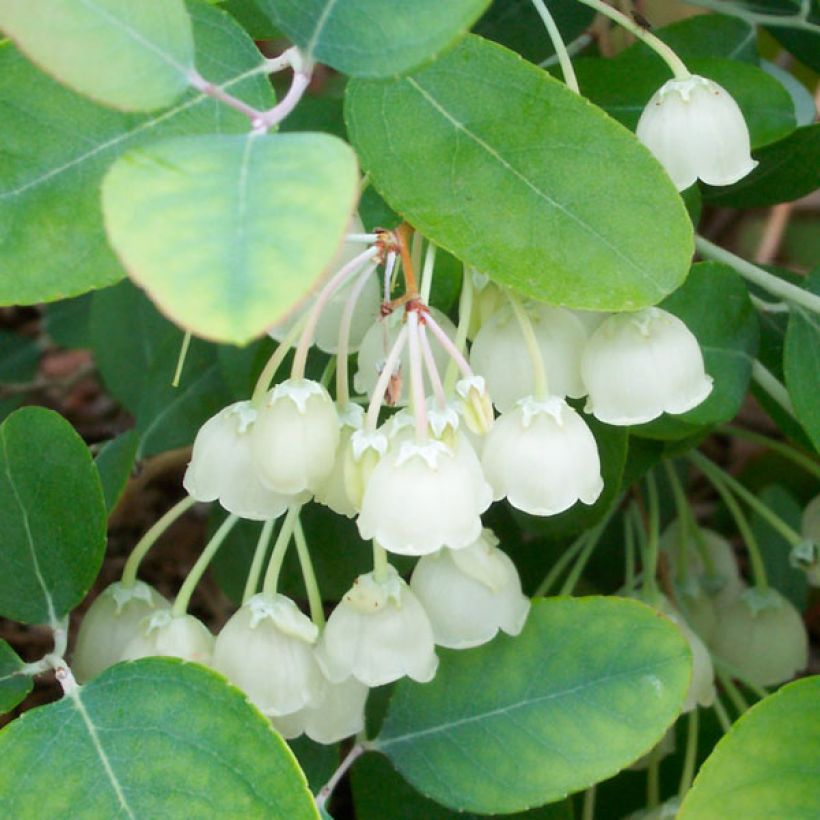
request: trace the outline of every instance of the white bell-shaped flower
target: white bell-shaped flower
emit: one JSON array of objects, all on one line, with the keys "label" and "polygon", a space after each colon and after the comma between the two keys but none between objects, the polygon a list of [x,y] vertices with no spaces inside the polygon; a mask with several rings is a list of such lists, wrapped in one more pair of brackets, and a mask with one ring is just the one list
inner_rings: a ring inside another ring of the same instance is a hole
[{"label": "white bell-shaped flower", "polygon": [[[401,330],[403,315],[402,311],[395,311],[389,315],[376,321],[368,330],[359,348],[357,360],[357,370],[354,377],[354,387],[357,392],[371,397],[388,354]],[[435,308],[430,308],[430,313],[433,318],[451,340],[455,338],[457,331],[451,320],[443,313]],[[431,337],[431,348],[436,366],[440,374],[444,373],[450,360],[448,353]],[[406,344],[399,359],[397,374],[399,378],[405,379],[410,372],[409,361],[409,349]],[[404,390],[397,405],[406,404],[408,391]]]},{"label": "white bell-shaped flower", "polygon": [[254,461],[251,431],[258,415],[249,401],[241,401],[228,406],[207,421],[197,433],[190,462],[183,479],[183,487],[196,501],[207,502],[218,500],[225,509],[243,518],[265,520],[282,515],[293,499],[268,488],[261,481]]},{"label": "white bell-shaped flower", "polygon": [[273,387],[258,413],[252,432],[253,455],[262,481],[277,493],[298,494],[307,491],[313,492],[326,479],[333,469],[340,435],[339,422],[335,406],[327,390],[317,382],[305,379],[289,379]]},{"label": "white bell-shaped flower", "polygon": [[136,660],[144,657],[159,656],[175,657],[209,666],[213,653],[214,637],[204,624],[192,615],[173,616],[169,609],[161,609],[143,619],[138,628],[137,633],[123,649],[121,660]]},{"label": "white bell-shaped flower", "polygon": [[[513,409],[517,401],[533,393],[535,388],[532,364],[521,325],[508,304],[498,310],[485,322],[476,336],[470,352],[471,367],[486,380],[488,391],[497,409],[502,413]],[[568,310],[530,302],[526,307],[539,347],[551,395],[578,398],[586,394],[580,373],[580,361],[587,339],[587,333],[581,320]]]},{"label": "white bell-shaped flower", "polygon": [[[357,275],[352,275],[329,299],[320,316],[315,330],[313,344],[321,350],[331,354],[337,353],[340,326],[347,299],[357,280]],[[378,278],[375,274],[370,276],[363,288],[354,308],[351,320],[349,340],[349,352],[356,352],[365,334],[380,313],[381,291]],[[311,298],[268,331],[271,338],[281,342],[293,326],[313,307],[315,300]],[[329,271],[336,271],[353,261],[356,256],[360,255],[366,246],[357,242],[343,242],[336,257],[329,267]],[[365,232],[360,217],[355,213],[348,226],[347,233],[360,234]]]},{"label": "white bell-shaped flower", "polygon": [[531,396],[519,401],[515,409],[500,416],[487,436],[482,455],[483,472],[493,489],[495,501],[506,497],[511,505],[533,515],[548,516],[563,512],[579,500],[586,504],[594,504],[603,489],[599,456],[595,439],[585,422],[563,399],[554,396],[540,402]]},{"label": "white bell-shaped flower", "polygon": [[497,548],[498,540],[490,530],[485,529],[477,541],[465,549],[454,551],[445,548],[438,553],[421,557],[414,570],[410,585],[429,617],[437,644],[454,649],[470,648],[488,642],[501,630],[511,635],[518,635],[524,626],[530,607],[530,601],[522,593],[520,580],[515,565],[507,555]]},{"label": "white bell-shaped flower", "polygon": [[339,683],[325,682],[324,696],[319,704],[311,704],[292,714],[274,718],[273,725],[286,739],[291,739],[303,734],[320,744],[332,744],[363,731],[365,723],[365,707],[370,688],[353,677]]},{"label": "white bell-shaped flower", "polygon": [[373,471],[387,451],[389,444],[389,438],[383,431],[379,430],[371,432],[363,429],[354,431],[351,435],[349,446],[343,450],[343,470],[346,494],[355,510],[360,511],[366,488]]},{"label": "white bell-shaped flower", "polygon": [[317,646],[317,658],[327,678],[333,682],[341,682],[352,676],[370,687],[380,686],[406,676],[423,683],[432,680],[438,665],[432,628],[428,617],[419,601],[394,568],[388,565],[383,579],[377,580],[372,573],[359,576],[332,613]]},{"label": "white bell-shaped flower", "polygon": [[80,625],[71,665],[73,673],[78,682],[84,683],[121,659],[124,648],[137,633],[142,620],[157,610],[167,608],[170,604],[160,593],[144,582],[137,580],[133,586],[127,586],[121,582],[112,583],[98,596],[85,614]]},{"label": "white bell-shaped flower", "polygon": [[451,549],[460,549],[468,546],[478,539],[482,528],[480,516],[492,502],[492,490],[485,480],[477,457],[466,437],[456,434],[454,445],[450,446],[433,438],[421,444],[412,439],[401,439],[395,442],[386,455],[375,467],[367,484],[358,521],[359,532],[364,540],[375,539],[387,550],[401,555],[426,555],[448,545]]},{"label": "white bell-shaped flower", "polygon": [[769,589],[765,593],[753,588],[746,591],[731,604],[718,610],[718,621],[711,643],[714,654],[752,683],[762,686],[773,686],[788,680],[807,667],[808,661],[808,639],[805,626],[796,608],[776,590]]},{"label": "white bell-shaped flower", "polygon": [[637,136],[662,164],[678,190],[685,190],[699,178],[707,184],[721,186],[733,184],[749,174],[758,164],[750,155],[750,136],[743,114],[735,101],[723,87],[704,77],[694,75],[684,79],[670,79],[653,95],[642,114],[637,127]]},{"label": "white bell-shaped flower", "polygon": [[246,693],[254,704],[267,716],[288,715],[310,704],[319,702],[324,695],[324,679],[314,656],[314,646],[318,637],[318,628],[298,608],[292,600],[280,594],[272,595],[261,593],[252,597],[228,620],[216,639],[212,665]]},{"label": "white bell-shaped flower", "polygon": [[615,314],[606,319],[590,337],[582,358],[582,376],[589,394],[586,409],[603,422],[615,425],[633,425],[651,421],[665,412],[673,414],[684,413],[701,403],[712,391],[712,378],[705,373],[703,358],[697,339],[680,319],[668,312],[657,308],[648,308],[636,312]]},{"label": "white bell-shaped flower", "polygon": [[345,466],[352,447],[352,437],[355,432],[361,430],[364,416],[364,412],[361,406],[354,404],[349,404],[344,410],[339,412],[340,436],[333,467],[329,475],[317,485],[315,492],[315,500],[331,509],[338,514],[351,518],[357,514],[357,507],[353,504],[348,490]]},{"label": "white bell-shaped flower", "polygon": [[[687,566],[688,572],[696,578],[700,586],[712,599],[715,605],[719,607],[725,606],[734,601],[744,589],[744,583],[741,577],[735,553],[730,543],[718,533],[710,529],[699,527],[700,543],[696,534],[690,531],[686,545]],[[676,576],[680,550],[680,524],[676,518],[664,531],[660,539],[660,548],[669,563],[672,576]],[[713,572],[708,571],[700,549],[706,550]]]}]

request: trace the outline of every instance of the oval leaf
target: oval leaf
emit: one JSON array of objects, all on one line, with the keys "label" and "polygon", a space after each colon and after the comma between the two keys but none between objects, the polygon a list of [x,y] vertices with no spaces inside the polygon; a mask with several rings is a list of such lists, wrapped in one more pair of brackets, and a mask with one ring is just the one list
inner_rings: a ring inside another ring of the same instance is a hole
[{"label": "oval leaf", "polygon": [[117,665],[84,687],[77,687],[59,702],[35,709],[0,733],[0,816],[23,820],[67,815],[93,817],[277,818],[299,820],[318,817],[304,777],[287,745],[240,692],[214,673],[202,667],[163,657]]},{"label": "oval leaf", "polygon": [[47,623],[53,626],[84,597],[99,571],[105,547],[106,510],[99,477],[87,447],[68,422],[55,412],[40,407],[27,407],[12,413],[0,427],[0,616],[28,623]]},{"label": "oval leaf", "polygon": [[352,81],[347,88],[346,111],[349,132],[366,170],[389,204],[431,239],[497,281],[528,295],[556,304],[589,309],[624,310],[656,303],[683,282],[692,254],[692,228],[681,200],[662,168],[629,133],[596,108],[539,69],[501,47],[471,35],[451,53],[417,74],[393,82]]},{"label": "oval leaf", "polygon": [[357,0],[353,2],[338,2],[334,0],[257,0],[257,4],[270,16],[276,26],[304,51],[310,59],[324,63],[351,76],[366,77],[386,77],[406,72],[431,59],[463,37],[488,5],[490,0],[415,0],[411,3],[392,2],[387,9],[383,0]]},{"label": "oval leaf", "polygon": [[[191,89],[173,107],[151,115],[128,115],[100,106],[70,91],[35,68],[7,42],[0,45],[0,273],[0,304],[30,304],[64,298],[118,282],[125,274],[105,239],[99,192],[104,173],[118,156],[135,146],[177,134],[247,132],[247,117]],[[230,16],[206,3],[190,1],[199,70],[206,76],[255,108],[267,108],[276,103],[267,77],[255,71],[263,57],[250,39]]]},{"label": "oval leaf", "polygon": [[6,641],[0,639],[0,715],[11,710],[25,698],[33,687],[31,676],[21,673],[24,664]]},{"label": "oval leaf", "polygon": [[103,210],[108,237],[132,278],[145,288],[163,311],[179,324],[205,338],[242,344],[256,337],[306,296],[333,260],[355,204],[358,188],[356,156],[344,142],[328,134],[300,134],[180,137],[128,152],[115,163],[102,182]]},{"label": "oval leaf", "polygon": [[0,0],[0,28],[41,68],[69,87],[104,104],[127,111],[149,111],[169,104],[184,91],[188,84],[188,73],[193,67],[194,48],[190,20],[182,0],[154,0],[136,3],[131,0]]},{"label": "oval leaf", "polygon": [[783,363],[786,384],[797,417],[817,450],[820,451],[820,406],[817,401],[817,390],[820,383],[820,324],[816,315],[799,306],[792,306],[786,334]]},{"label": "oval leaf", "polygon": [[728,818],[788,818],[792,820],[813,820],[817,817],[820,798],[820,677],[815,676],[789,684],[754,706],[739,719],[719,743],[702,767],[678,814],[679,820],[724,820]]},{"label": "oval leaf", "polygon": [[586,599],[556,598],[535,601],[524,631],[516,638],[503,637],[475,651],[444,652],[436,678],[424,686],[403,679],[397,686],[377,746],[415,788],[450,808],[486,813],[507,813],[554,801],[612,775],[638,758],[656,743],[679,713],[691,675],[691,656],[679,629],[644,605],[624,599],[591,597]]}]

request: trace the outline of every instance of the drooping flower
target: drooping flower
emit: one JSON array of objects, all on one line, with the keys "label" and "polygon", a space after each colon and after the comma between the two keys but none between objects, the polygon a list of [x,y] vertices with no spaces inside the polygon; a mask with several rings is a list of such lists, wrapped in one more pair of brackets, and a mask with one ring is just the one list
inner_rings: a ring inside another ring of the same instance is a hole
[{"label": "drooping flower", "polygon": [[433,679],[438,664],[432,628],[428,617],[415,595],[393,567],[388,565],[382,578],[377,580],[373,572],[359,576],[332,613],[317,646],[317,658],[324,673],[331,682],[342,682],[351,676],[370,687],[379,686],[406,676],[422,683]]},{"label": "drooping flower", "polygon": [[582,376],[589,394],[586,409],[603,422],[615,425],[633,425],[650,421],[663,413],[680,414],[692,409],[702,402],[712,391],[712,378],[705,373],[703,357],[696,338],[680,319],[668,312],[657,308],[648,308],[636,312],[614,314],[604,321],[589,339],[582,358]]},{"label": "drooping flower", "polygon": [[457,434],[453,447],[433,438],[421,444],[410,438],[400,438],[394,442],[383,459],[375,466],[365,490],[357,526],[363,539],[375,538],[386,550],[402,555],[425,555],[446,546],[455,549],[464,548],[476,541],[481,532],[480,516],[492,502],[492,490],[484,479],[479,461],[466,437]]},{"label": "drooping flower", "polygon": [[637,136],[659,160],[679,190],[687,189],[699,178],[707,184],[721,186],[733,184],[751,172],[758,163],[751,158],[749,131],[740,108],[728,92],[715,82],[696,74],[684,79],[670,79],[653,95],[642,114],[637,127]]},{"label": "drooping flower", "polygon": [[594,437],[583,419],[561,398],[551,397],[541,402],[530,396],[519,401],[515,409],[499,417],[487,437],[482,454],[484,473],[493,489],[495,501],[505,497],[514,507],[534,515],[548,516],[563,512],[579,500],[586,504],[594,504],[603,489],[597,445]]},{"label": "drooping flower", "polygon": [[353,435],[362,428],[364,412],[360,405],[350,404],[339,412],[340,437],[332,470],[326,478],[318,483],[315,492],[315,500],[331,509],[338,514],[351,518],[355,516],[358,508],[352,501],[348,488],[345,465],[350,456]]},{"label": "drooping flower", "polygon": [[137,633],[141,622],[155,611],[167,608],[170,604],[160,593],[144,582],[138,580],[130,587],[119,581],[109,585],[95,600],[84,616],[80,626],[71,666],[76,679],[81,683],[91,679],[110,666],[121,660],[123,649]]},{"label": "drooping flower", "polygon": [[310,704],[295,713],[273,718],[273,725],[288,740],[304,734],[316,742],[323,744],[332,744],[358,733],[364,729],[365,721],[365,706],[370,689],[353,676],[340,683],[325,682],[324,695],[318,704]]},{"label": "drooping flower", "polygon": [[141,621],[136,634],[123,649],[121,660],[136,660],[144,657],[159,656],[177,657],[188,661],[209,665],[211,661],[214,644],[214,636],[201,621],[189,614],[174,616],[169,609],[161,609],[148,616]]},{"label": "drooping flower", "polygon": [[[495,312],[484,324],[476,336],[470,352],[470,364],[486,381],[488,391],[497,409],[501,412],[512,410],[518,400],[532,394],[535,388],[533,370],[524,335],[517,319],[509,306],[504,306]],[[551,394],[563,397],[581,397],[586,393],[580,374],[580,360],[587,338],[587,333],[581,320],[567,309],[531,303],[527,309],[538,344]]]},{"label": "drooping flower", "polygon": [[271,490],[261,482],[253,456],[252,430],[258,414],[249,401],[241,401],[228,406],[207,421],[197,433],[190,462],[183,479],[183,486],[192,497],[203,502],[218,500],[225,509],[243,518],[265,520],[281,516],[294,499]]},{"label": "drooping flower", "polygon": [[228,621],[216,638],[212,665],[246,693],[263,713],[270,716],[289,715],[308,705],[320,702],[324,694],[324,681],[314,655],[314,646],[318,637],[318,628],[298,608],[292,600],[280,594],[272,595],[262,593],[252,596]]},{"label": "drooping flower", "polygon": [[422,557],[416,565],[409,585],[424,608],[432,625],[436,643],[449,648],[460,649],[472,647],[488,642],[501,630],[511,635],[519,634],[525,623],[531,603],[521,591],[521,583],[515,565],[505,553],[497,548],[498,540],[490,530],[485,529],[477,541],[465,549],[454,551],[445,548],[437,553]]},{"label": "drooping flower", "polygon": [[754,684],[768,686],[780,684],[806,668],[808,661],[808,639],[805,626],[796,608],[776,590],[768,589],[765,593],[752,587],[727,606],[718,610],[718,622],[711,641],[714,654]]},{"label": "drooping flower", "polygon": [[297,494],[307,491],[313,492],[328,476],[333,469],[340,433],[336,408],[327,390],[317,382],[305,379],[288,379],[272,388],[265,403],[259,410],[252,431],[253,456],[263,483],[276,492],[284,494]]}]

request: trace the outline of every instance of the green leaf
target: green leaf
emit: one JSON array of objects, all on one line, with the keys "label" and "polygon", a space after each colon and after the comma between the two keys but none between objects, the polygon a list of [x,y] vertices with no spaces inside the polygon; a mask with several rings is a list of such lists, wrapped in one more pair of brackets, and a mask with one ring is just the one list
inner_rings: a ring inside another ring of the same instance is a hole
[{"label": "green leaf", "polygon": [[820,325],[816,315],[799,306],[792,306],[786,334],[783,363],[786,385],[797,417],[816,449],[820,451],[820,406],[817,401],[817,390],[820,383]]},{"label": "green leaf", "polygon": [[67,349],[91,347],[89,324],[93,294],[89,293],[74,298],[62,300],[46,305],[44,311],[44,328],[49,337],[59,346]]},{"label": "green leaf", "polygon": [[[108,245],[103,228],[99,189],[104,173],[113,160],[129,148],[176,134],[247,132],[248,119],[213,99],[190,90],[175,106],[152,115],[128,115],[104,108],[71,92],[37,70],[7,42],[0,45],[0,211],[0,304],[31,304],[79,294],[117,282],[125,274]],[[275,102],[269,80],[257,71],[263,58],[251,40],[229,15],[205,3],[190,2],[189,9],[193,21],[198,68],[208,78],[257,108],[267,108]]]},{"label": "green leaf", "polygon": [[0,0],[0,27],[34,63],[69,87],[104,104],[127,111],[148,111],[171,104],[188,86],[188,71],[193,68],[194,50],[191,22],[182,0],[165,0],[161,3],[135,3],[128,0]]},{"label": "green leaf", "polygon": [[268,14],[278,28],[303,50],[310,59],[324,63],[348,75],[362,77],[386,77],[406,72],[436,57],[463,37],[489,4],[489,0],[416,0],[412,3],[391,3],[387,9],[382,0],[358,0],[354,3],[334,0],[256,0],[258,6]]},{"label": "green leaf", "polygon": [[799,0],[758,0],[758,11],[761,4],[765,10],[772,10],[778,13],[786,12],[798,17],[793,27],[771,26],[765,28],[779,43],[807,66],[816,72],[820,70],[820,37],[817,32],[820,25],[820,3],[816,0],[810,0],[806,3],[808,12],[805,24],[800,20],[803,3]]},{"label": "green leaf", "polygon": [[134,430],[130,430],[105,443],[94,460],[99,473],[107,511],[110,515],[121,498],[134,467],[139,441],[139,434]]},{"label": "green leaf", "polygon": [[501,47],[471,35],[450,54],[413,76],[391,82],[351,81],[347,88],[346,113],[349,133],[374,184],[390,205],[435,242],[499,282],[528,295],[555,304],[587,309],[622,310],[653,304],[680,285],[687,273],[692,251],[692,228],[681,200],[662,168],[632,136],[558,81]]},{"label": "green leaf", "polygon": [[29,382],[35,375],[43,352],[35,339],[10,331],[0,330],[0,382]]},{"label": "green leaf", "polygon": [[[455,812],[441,806],[416,791],[399,776],[385,758],[377,755],[364,755],[355,765],[351,773],[351,781],[357,820],[457,820],[482,820],[482,816],[473,813]],[[567,800],[523,812],[506,815],[507,820],[574,820],[571,802]]]},{"label": "green leaf", "polygon": [[820,769],[817,752],[820,747],[820,677],[814,676],[790,684],[755,705],[739,719],[719,743],[702,767],[678,814],[680,820],[724,820],[728,818],[757,818],[778,817],[793,820],[815,820],[820,803]]},{"label": "green leaf", "polygon": [[662,303],[662,307],[680,318],[696,337],[703,353],[706,372],[714,379],[712,392],[707,399],[695,408],[683,414],[664,418],[634,428],[639,434],[665,438],[691,435],[700,427],[727,422],[736,416],[744,400],[751,377],[752,360],[756,357],[759,343],[759,328],[757,314],[743,280],[732,268],[715,262],[694,264],[685,284]]},{"label": "green leaf", "polygon": [[436,679],[424,686],[404,679],[398,684],[376,745],[416,789],[449,808],[486,813],[507,813],[554,801],[612,775],[648,751],[678,715],[691,675],[691,656],[680,631],[645,605],[624,599],[592,597],[583,599],[556,598],[536,600],[524,630],[517,638],[502,637],[479,649],[461,652],[443,651]]},{"label": "green leaf", "polygon": [[[554,55],[554,48],[545,30],[544,25],[531,0],[495,0],[473,29],[476,34],[499,43],[517,52],[530,61],[537,63]],[[595,10],[574,0],[546,0],[546,4],[565,42],[569,43],[583,33],[590,25],[595,15]]]},{"label": "green leaf", "polygon": [[37,407],[26,407],[13,413],[0,426],[0,539],[3,545],[0,555],[0,616],[28,623],[47,623],[53,626],[86,595],[101,565],[105,547],[106,513],[100,482],[87,447],[68,422],[55,412]]},{"label": "green leaf", "polygon": [[751,174],[733,185],[723,188],[703,187],[703,197],[709,204],[739,208],[762,207],[795,200],[811,193],[820,186],[820,123],[798,129],[786,138],[755,153],[759,164]]},{"label": "green leaf", "polygon": [[288,742],[288,743],[307,779],[310,790],[314,793],[318,793],[331,777],[338,766],[340,761],[338,744],[325,745],[312,741],[307,736],[303,735]]},{"label": "green leaf", "polygon": [[28,675],[19,673],[25,665],[5,640],[0,640],[0,715],[9,711],[24,700],[33,687],[32,678]]},{"label": "green leaf", "polygon": [[103,181],[102,194],[107,234],[133,279],[145,288],[162,311],[179,324],[204,338],[241,344],[251,341],[308,294],[333,261],[359,194],[356,156],[342,140],[325,134],[300,134],[178,137],[128,152],[115,163]]},{"label": "green leaf", "polygon": [[0,816],[23,820],[62,815],[93,817],[174,817],[197,818],[230,817],[302,820],[318,817],[306,782],[286,744],[242,694],[215,673],[200,666],[168,658],[153,658],[115,666],[82,688],[75,688],[58,702],[30,711],[24,720],[14,722],[0,734]]}]

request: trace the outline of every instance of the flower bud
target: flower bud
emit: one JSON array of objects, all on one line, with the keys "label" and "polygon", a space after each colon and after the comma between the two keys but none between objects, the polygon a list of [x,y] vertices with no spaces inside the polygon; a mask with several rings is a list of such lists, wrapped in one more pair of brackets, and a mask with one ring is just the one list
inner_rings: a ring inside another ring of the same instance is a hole
[{"label": "flower bud", "polygon": [[483,476],[478,459],[466,438],[456,434],[456,444],[452,448],[434,439],[419,444],[413,439],[397,441],[374,469],[366,487],[357,526],[363,539],[376,539],[386,550],[403,555],[425,555],[446,546],[456,549],[464,548],[476,541],[481,532],[481,515],[491,503],[492,493]]},{"label": "flower bud", "polygon": [[314,655],[314,648],[319,630],[298,608],[292,600],[280,594],[271,596],[260,593],[250,598],[227,622],[216,639],[213,656],[213,667],[246,693],[254,704],[265,714],[271,716],[288,715],[322,699],[324,693],[324,681]]},{"label": "flower bud", "polygon": [[454,551],[445,548],[438,553],[422,557],[416,565],[409,585],[426,611],[432,625],[436,643],[449,648],[462,649],[477,646],[492,640],[500,629],[511,635],[520,634],[530,609],[530,600],[523,595],[517,570],[510,558],[496,547],[498,540],[490,530],[485,529],[477,541],[465,549]]},{"label": "flower bud", "polygon": [[168,609],[161,609],[141,620],[137,633],[125,647],[121,657],[122,660],[136,660],[144,657],[159,656],[177,657],[181,659],[206,665],[210,665],[214,644],[214,637],[204,624],[192,615],[174,616]]},{"label": "flower bud", "polygon": [[684,79],[673,79],[666,82],[652,97],[641,115],[636,132],[638,139],[647,146],[664,167],[678,190],[685,190],[699,179],[710,185],[721,186],[733,184],[751,172],[758,163],[751,158],[749,131],[740,108],[728,92],[718,84],[701,76],[694,75]]},{"label": "flower bud", "polygon": [[468,339],[472,342],[482,326],[500,307],[506,303],[506,298],[503,290],[486,276],[472,269],[471,273],[473,288],[473,302],[468,331]]},{"label": "flower bud", "polygon": [[125,646],[137,634],[141,621],[155,611],[169,606],[168,601],[152,587],[137,579],[133,586],[127,586],[121,582],[112,583],[98,596],[85,614],[80,625],[71,665],[75,677],[80,684],[86,682],[120,660]]},{"label": "flower bud", "polygon": [[327,390],[317,382],[304,379],[290,379],[275,386],[258,414],[252,433],[253,456],[262,481],[276,493],[295,494],[307,491],[313,492],[332,472],[340,435],[339,422],[334,404]]},{"label": "flower bud", "polygon": [[317,648],[317,658],[327,678],[333,682],[341,682],[352,676],[370,687],[379,686],[406,676],[423,683],[432,679],[438,666],[432,629],[427,615],[416,597],[394,568],[388,565],[383,579],[377,580],[373,572],[359,576],[330,616]]},{"label": "flower bud", "polygon": [[370,689],[353,676],[340,683],[325,682],[324,697],[317,705],[311,704],[292,714],[273,718],[273,725],[285,738],[291,739],[304,734],[316,742],[323,744],[332,744],[363,731],[365,723],[365,706]]},{"label": "flower bud", "polygon": [[489,432],[494,421],[494,416],[491,399],[487,391],[485,380],[480,376],[475,376],[460,380],[456,385],[456,393],[459,398],[458,408],[468,429],[476,435],[484,435]]},{"label": "flower bud", "polygon": [[603,422],[615,425],[634,425],[650,421],[664,413],[681,414],[700,404],[712,391],[712,379],[705,374],[702,354],[696,338],[681,320],[666,311],[656,308],[649,308],[635,312],[615,314],[606,319],[590,337],[582,358],[581,369],[583,379],[589,394],[586,409]]},{"label": "flower bud", "polygon": [[788,680],[807,667],[808,661],[808,639],[805,627],[799,613],[791,603],[775,590],[769,589],[765,592],[752,588],[743,593],[732,603],[718,611],[718,622],[711,643],[714,654],[752,683],[762,686],[773,686]]},{"label": "flower bud", "polygon": [[[387,316],[378,320],[369,328],[359,348],[356,373],[354,377],[354,387],[357,392],[371,397],[388,354],[396,340],[401,329],[403,315],[402,311],[395,311]],[[436,322],[451,340],[455,338],[457,331],[451,320],[443,313],[435,308],[430,308],[430,313]],[[448,354],[437,342],[433,341],[431,347],[436,366],[440,374],[444,373],[450,360]],[[409,359],[409,349],[406,345],[399,359],[398,376],[401,379],[410,372]],[[402,391],[402,395],[395,404],[399,405],[407,404],[407,391]]]},{"label": "flower bud", "polygon": [[225,509],[243,518],[265,520],[283,515],[292,499],[265,486],[260,479],[254,462],[251,431],[258,415],[249,401],[241,401],[228,406],[207,421],[198,431],[193,448],[192,457],[183,479],[183,487],[196,501],[209,502],[218,500]]},{"label": "flower bud", "polygon": [[[470,354],[471,365],[486,381],[488,390],[497,409],[501,412],[512,410],[518,400],[535,392],[533,366],[522,329],[511,308],[507,305],[497,310],[476,335]],[[580,374],[580,361],[587,339],[587,334],[581,321],[568,310],[529,302],[527,308],[539,348],[551,394],[562,397],[582,397],[586,392]]]},{"label": "flower bud", "polygon": [[486,477],[493,489],[495,501],[506,497],[511,505],[533,515],[549,516],[562,512],[580,500],[586,504],[594,504],[603,488],[596,441],[583,419],[561,398],[552,397],[542,402],[528,396],[519,402],[515,409],[499,417],[487,437],[482,454],[482,463]]}]

